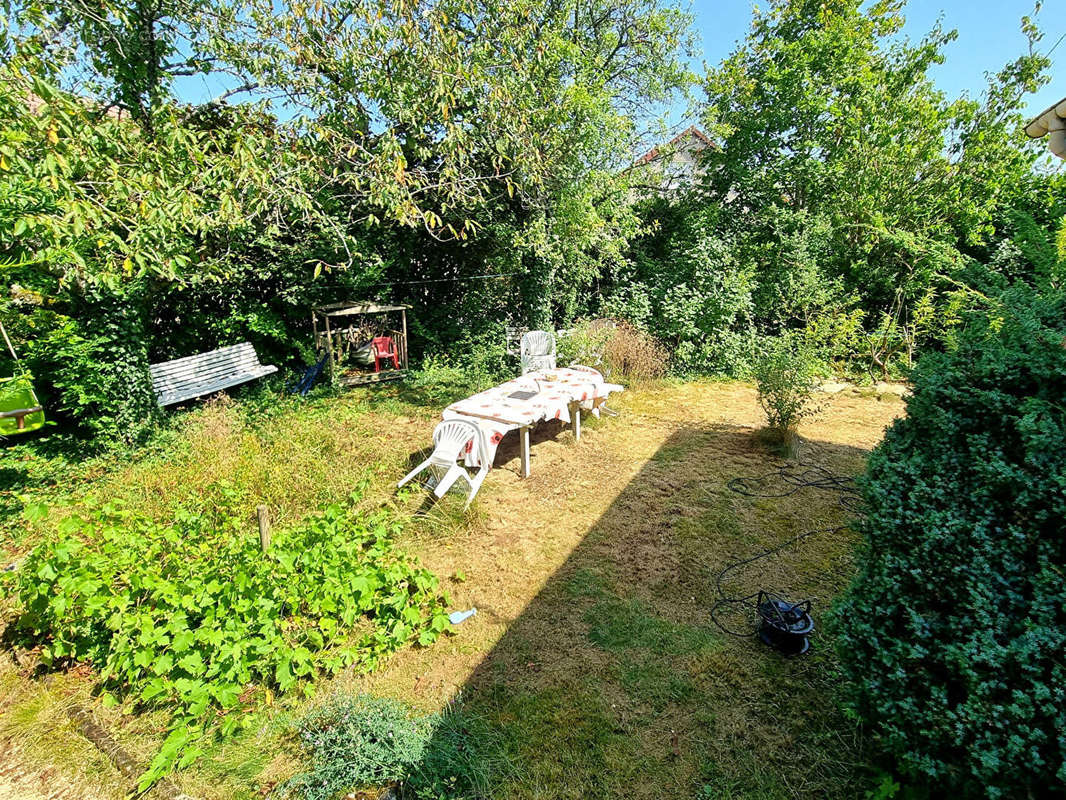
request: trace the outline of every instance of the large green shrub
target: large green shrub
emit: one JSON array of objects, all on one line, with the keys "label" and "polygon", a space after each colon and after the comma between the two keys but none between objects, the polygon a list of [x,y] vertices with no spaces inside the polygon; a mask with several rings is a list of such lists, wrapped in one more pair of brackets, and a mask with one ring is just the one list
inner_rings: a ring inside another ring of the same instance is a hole
[{"label": "large green shrub", "polygon": [[850,681],[850,704],[901,774],[927,782],[940,791],[957,790],[976,797],[1038,797],[1066,784],[1066,661],[1066,538],[1063,534],[1066,505],[1066,298],[1010,293],[1002,310],[970,323],[953,352],[925,355],[916,370],[906,417],[895,423],[871,458],[863,489],[869,512],[863,524],[866,541],[858,575],[835,615],[843,668]]},{"label": "large green shrub", "polygon": [[655,200],[641,206],[641,213],[649,222],[649,233],[635,242],[629,265],[619,273],[601,308],[601,314],[626,320],[668,345],[672,370],[682,374],[747,375],[757,348],[752,295],[755,284],[750,261],[738,261],[735,237],[722,235],[718,213],[712,208],[694,209],[688,205]]},{"label": "large green shrub", "polygon": [[162,415],[151,386],[146,330],[138,312],[132,305],[109,303],[77,317],[54,315],[53,326],[41,337],[30,342],[28,356],[46,394],[44,400],[50,412],[82,432],[94,437],[97,443],[106,447],[126,445],[142,441]]}]

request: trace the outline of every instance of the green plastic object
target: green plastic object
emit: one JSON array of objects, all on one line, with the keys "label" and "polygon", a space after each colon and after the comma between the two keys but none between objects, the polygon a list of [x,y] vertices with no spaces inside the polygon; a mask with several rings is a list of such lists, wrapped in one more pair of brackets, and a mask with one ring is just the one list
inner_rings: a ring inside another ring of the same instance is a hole
[{"label": "green plastic object", "polygon": [[0,437],[30,432],[40,429],[45,423],[45,415],[35,393],[29,376],[24,375],[0,379]]}]

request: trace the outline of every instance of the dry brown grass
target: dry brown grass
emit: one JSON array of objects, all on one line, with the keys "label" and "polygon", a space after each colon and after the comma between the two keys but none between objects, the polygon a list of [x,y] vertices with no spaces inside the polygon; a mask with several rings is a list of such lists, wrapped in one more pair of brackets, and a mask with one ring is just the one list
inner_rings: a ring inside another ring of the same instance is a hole
[{"label": "dry brown grass", "polygon": [[647,334],[625,321],[618,321],[605,341],[604,352],[604,359],[612,368],[615,374],[625,377],[632,382],[639,383],[650,381],[660,378],[665,374],[668,356],[664,347]]},{"label": "dry brown grass", "polygon": [[[617,401],[623,417],[603,421],[576,447],[566,433],[534,443],[533,476],[524,482],[506,468],[491,475],[479,499],[487,518],[464,537],[423,544],[423,558],[442,575],[461,569],[470,580],[453,588],[457,607],[477,606],[482,612],[452,639],[426,651],[405,651],[383,673],[358,681],[357,687],[437,707],[459,691],[512,729],[530,776],[501,797],[595,796],[636,798],[658,796],[665,787],[686,797],[708,785],[723,796],[855,796],[863,777],[858,741],[832,704],[833,658],[823,636],[810,659],[783,663],[751,642],[718,637],[718,646],[664,657],[639,646],[607,651],[590,640],[590,617],[622,613],[621,625],[675,626],[678,637],[715,633],[706,622],[716,573],[721,567],[809,528],[838,524],[845,518],[834,498],[807,493],[782,500],[746,500],[724,489],[729,477],[764,473],[780,462],[754,436],[763,422],[753,387],[732,383],[691,383],[653,386]],[[801,427],[797,458],[848,475],[861,471],[866,454],[903,406],[896,398],[882,402],[849,394],[832,397],[823,416]],[[821,536],[802,548],[741,573],[733,590],[769,585],[799,597],[813,597],[821,613],[851,576],[852,534]],[[558,726],[583,731],[568,744]]]},{"label": "dry brown grass", "polygon": [[[342,675],[319,690],[368,690],[436,710],[457,695],[506,730],[520,779],[499,789],[502,798],[698,796],[707,786],[707,797],[856,797],[864,787],[861,744],[833,704],[834,661],[823,634],[808,659],[783,662],[751,641],[723,638],[708,623],[714,576],[722,566],[809,528],[838,523],[844,518],[834,499],[810,492],[775,501],[742,499],[724,489],[729,477],[764,473],[780,462],[753,436],[763,421],[752,386],[734,383],[654,383],[611,402],[623,416],[590,422],[580,443],[558,425],[542,425],[533,436],[531,479],[518,478],[517,444],[507,439],[470,515],[461,514],[461,502],[448,498],[410,527],[407,544],[445,581],[455,608],[477,607],[480,613],[429,649],[405,649],[375,676]],[[284,520],[294,518],[341,494],[373,465],[371,498],[414,513],[423,501],[418,493],[394,500],[391,482],[430,440],[433,412],[354,392],[309,408],[297,406],[254,424],[223,403],[190,416],[182,444],[169,454],[113,471],[96,486],[158,509],[224,478],[248,492],[249,503],[270,501]],[[898,400],[843,394],[833,397],[823,415],[801,426],[798,459],[855,475],[886,426],[904,408]],[[279,726],[266,715],[246,736],[216,751],[177,780],[188,792],[206,799],[248,795],[294,768],[278,744]],[[731,590],[767,584],[798,597],[813,597],[820,614],[850,577],[853,535],[822,536],[736,576]],[[2,673],[16,690],[0,698],[0,713],[19,724],[0,725],[0,738],[21,742],[33,727],[72,737],[56,715],[27,712],[49,689],[22,674]],[[146,756],[159,741],[159,721],[97,710],[133,754]],[[39,737],[36,755],[51,753],[64,780],[88,781],[61,753],[74,740]],[[70,689],[83,697],[92,682],[74,677]]]}]

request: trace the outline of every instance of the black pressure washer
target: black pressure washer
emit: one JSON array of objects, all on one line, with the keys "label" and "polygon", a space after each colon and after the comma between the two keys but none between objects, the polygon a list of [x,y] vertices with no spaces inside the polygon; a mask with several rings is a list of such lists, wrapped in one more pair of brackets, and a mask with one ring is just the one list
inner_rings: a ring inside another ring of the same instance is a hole
[{"label": "black pressure washer", "polygon": [[[815,630],[811,599],[793,603],[779,595],[763,589],[743,597],[728,597],[721,587],[725,576],[733,570],[774,554],[816,534],[844,530],[845,525],[805,532],[754,556],[726,566],[717,576],[716,589],[719,597],[710,610],[711,621],[725,633],[740,638],[755,636],[760,641],[785,656],[803,655],[810,651],[810,636]],[[735,478],[726,484],[730,490],[747,497],[784,497],[804,488],[813,488],[837,492],[842,506],[853,513],[862,513],[861,497],[852,479],[834,474],[822,467],[813,466],[798,470],[784,467],[772,473],[754,478]],[[754,600],[754,610],[757,623],[752,631],[732,631],[717,618],[717,612],[724,607],[747,604]],[[771,477],[786,485],[783,491],[767,492],[763,487]]]}]

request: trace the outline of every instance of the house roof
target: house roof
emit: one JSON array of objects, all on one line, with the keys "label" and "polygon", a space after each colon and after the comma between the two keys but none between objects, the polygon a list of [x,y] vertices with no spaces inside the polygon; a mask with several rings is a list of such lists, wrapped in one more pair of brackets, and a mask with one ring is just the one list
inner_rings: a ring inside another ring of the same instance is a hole
[{"label": "house roof", "polygon": [[1052,153],[1062,158],[1066,158],[1066,97],[1052,105],[1036,116],[1027,123],[1024,130],[1028,138],[1037,139],[1048,136],[1050,149]]},{"label": "house roof", "polygon": [[[78,97],[78,100],[82,102],[87,108],[103,108],[104,115],[112,119],[121,120],[130,118],[129,112],[116,106],[112,105],[104,107],[98,104],[94,101],[84,97]],[[30,114],[37,115],[47,104],[45,100],[33,92],[29,92],[26,96],[26,107]]]},{"label": "house roof", "polygon": [[691,125],[672,139],[666,145],[654,147],[636,160],[636,165],[646,164],[660,157],[663,149],[670,149],[680,144],[687,138],[695,138],[697,145],[697,149],[702,150],[716,145],[710,138],[696,126]]}]

